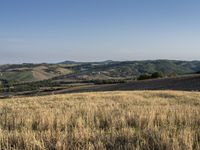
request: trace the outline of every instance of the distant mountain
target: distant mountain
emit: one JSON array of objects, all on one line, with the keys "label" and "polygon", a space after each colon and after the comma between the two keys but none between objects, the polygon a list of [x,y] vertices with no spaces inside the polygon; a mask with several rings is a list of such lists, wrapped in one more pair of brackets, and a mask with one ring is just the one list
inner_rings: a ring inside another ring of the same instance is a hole
[{"label": "distant mountain", "polygon": [[67,60],[59,63],[57,64],[80,64],[82,62],[71,61]]},{"label": "distant mountain", "polygon": [[106,64],[115,62],[116,61],[108,60],[102,61],[98,61],[94,62],[96,61],[92,62],[80,62],[65,60],[67,61],[64,61],[57,64]]}]

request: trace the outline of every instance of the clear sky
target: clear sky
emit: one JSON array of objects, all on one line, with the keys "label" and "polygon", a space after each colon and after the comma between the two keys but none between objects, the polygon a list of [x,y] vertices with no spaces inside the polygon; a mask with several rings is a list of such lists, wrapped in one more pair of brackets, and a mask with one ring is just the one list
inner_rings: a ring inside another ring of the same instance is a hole
[{"label": "clear sky", "polygon": [[85,61],[97,61],[110,59],[115,60],[132,60],[155,59],[171,59],[196,60],[200,59],[200,0],[0,0],[0,63],[44,62],[57,62],[66,60]]}]

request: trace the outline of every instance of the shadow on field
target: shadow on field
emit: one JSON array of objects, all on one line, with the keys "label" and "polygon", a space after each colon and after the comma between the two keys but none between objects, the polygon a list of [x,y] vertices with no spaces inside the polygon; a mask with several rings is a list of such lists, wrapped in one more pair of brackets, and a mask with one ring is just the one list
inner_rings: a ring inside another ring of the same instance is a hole
[{"label": "shadow on field", "polygon": [[188,76],[185,76],[173,78],[154,79],[152,80],[137,81],[129,83],[112,84],[106,85],[92,85],[80,87],[70,88],[72,89],[66,89],[58,91],[55,91],[55,94],[60,93],[69,93],[84,92],[103,91],[114,91],[133,90],[171,90],[190,91],[200,91],[200,75],[192,75]]}]

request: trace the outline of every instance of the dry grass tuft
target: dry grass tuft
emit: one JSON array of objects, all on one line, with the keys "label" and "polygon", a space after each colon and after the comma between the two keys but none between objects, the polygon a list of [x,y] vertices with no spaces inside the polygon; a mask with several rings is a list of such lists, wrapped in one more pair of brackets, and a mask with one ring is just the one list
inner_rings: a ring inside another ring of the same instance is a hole
[{"label": "dry grass tuft", "polygon": [[110,92],[94,93],[72,94],[39,97],[23,98],[17,98],[0,100],[0,149],[59,149],[57,150],[66,149],[126,149],[163,150],[185,150],[200,149],[200,93],[193,92],[151,91],[141,91],[139,92]]}]

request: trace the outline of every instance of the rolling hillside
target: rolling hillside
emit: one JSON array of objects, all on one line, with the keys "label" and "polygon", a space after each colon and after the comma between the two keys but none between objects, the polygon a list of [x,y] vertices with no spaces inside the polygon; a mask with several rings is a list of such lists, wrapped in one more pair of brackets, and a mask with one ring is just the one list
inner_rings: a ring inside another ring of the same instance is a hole
[{"label": "rolling hillside", "polygon": [[[61,63],[55,64],[36,64],[2,65],[0,67],[0,96],[5,97],[15,95],[40,95],[52,93],[69,93],[73,92],[96,91],[130,90],[160,90],[164,89],[171,90],[185,90],[190,91],[195,90],[200,91],[200,84],[200,61],[177,61],[171,60],[137,61],[126,61],[122,62],[114,61],[108,60],[110,61],[96,62],[80,62],[66,61]],[[156,71],[163,75],[159,77],[159,79],[140,81],[140,77],[147,76],[145,79],[149,79]]]},{"label": "rolling hillside", "polygon": [[44,80],[49,79],[56,77],[63,79],[76,79],[80,80],[105,79],[135,79],[139,76],[143,74],[150,74],[154,72],[162,72],[166,76],[171,76],[188,74],[195,73],[200,71],[200,61],[180,61],[166,60],[144,61],[126,61],[122,62],[114,61],[108,60],[110,61],[96,62],[80,62],[66,61],[61,63],[55,64],[31,64],[9,65],[4,65],[0,66],[0,79],[4,79],[9,81],[22,82],[28,82]]},{"label": "rolling hillside", "polygon": [[73,74],[73,76],[66,76],[66,78],[87,79],[85,80],[92,79],[108,79],[112,78],[121,79],[135,79],[139,76],[143,74],[150,74],[156,72],[161,72],[166,76],[170,77],[171,76],[181,75],[195,73],[200,71],[200,62],[198,61],[184,61],[164,60],[156,60],[152,61],[127,61],[121,62],[113,61],[95,62],[83,63],[79,63],[79,65],[76,65],[71,69],[76,70],[76,74]]},{"label": "rolling hillside", "polygon": [[0,79],[3,79],[8,81],[9,82],[30,82],[44,80],[50,79],[57,76],[64,75],[65,75],[72,72],[72,71],[66,68],[64,68],[68,65],[63,65],[45,64],[22,64],[18,65],[4,65],[0,66]]}]

